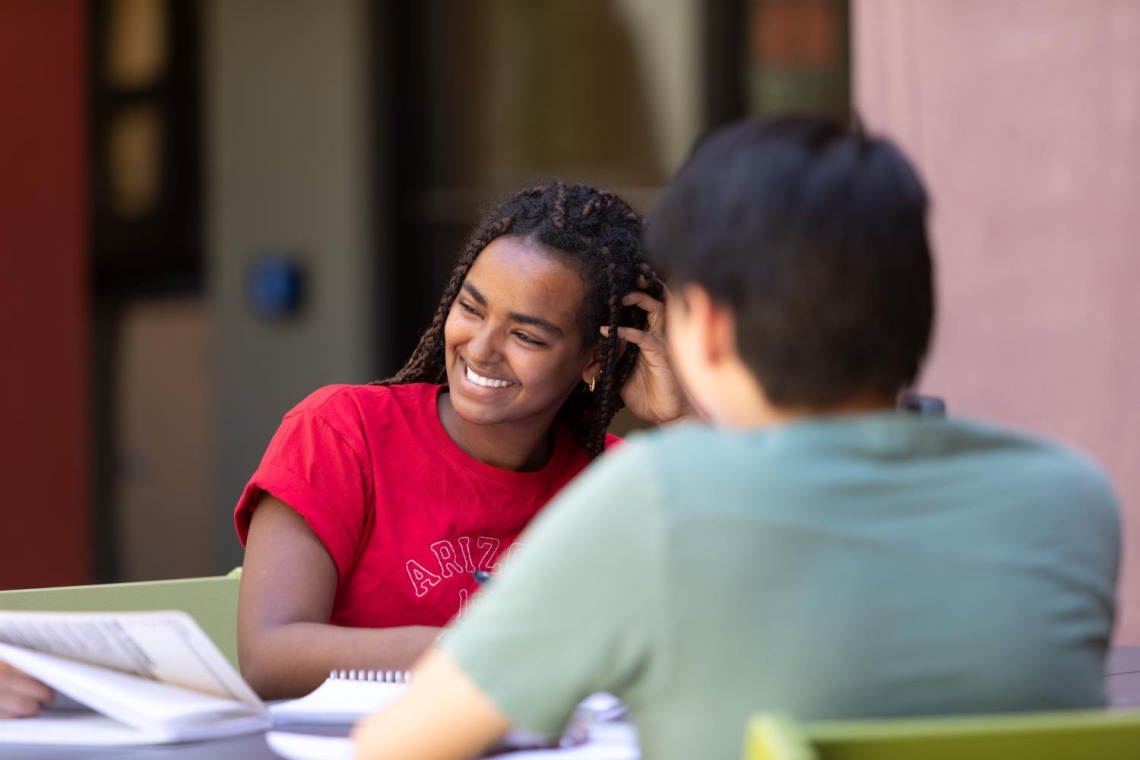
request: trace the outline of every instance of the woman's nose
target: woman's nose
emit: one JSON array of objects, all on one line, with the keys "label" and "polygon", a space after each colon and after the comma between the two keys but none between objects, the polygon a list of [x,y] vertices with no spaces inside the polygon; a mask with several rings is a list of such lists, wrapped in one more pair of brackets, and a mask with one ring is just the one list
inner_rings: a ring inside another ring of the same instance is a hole
[{"label": "woman's nose", "polygon": [[497,331],[490,325],[484,324],[472,336],[468,344],[468,354],[470,359],[478,361],[487,362],[496,360],[500,354],[498,344]]}]

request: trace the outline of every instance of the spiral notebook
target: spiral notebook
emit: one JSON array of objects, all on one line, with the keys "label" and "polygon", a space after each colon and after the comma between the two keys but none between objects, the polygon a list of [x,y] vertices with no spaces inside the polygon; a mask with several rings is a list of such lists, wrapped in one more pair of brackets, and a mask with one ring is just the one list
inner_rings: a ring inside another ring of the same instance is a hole
[{"label": "spiral notebook", "polygon": [[[579,704],[574,718],[560,738],[549,739],[514,728],[491,750],[490,754],[509,753],[517,760],[553,756],[586,760],[637,760],[639,753],[632,725],[620,721],[626,707],[610,693],[595,693]],[[306,725],[351,725],[367,715],[381,710],[398,697],[411,677],[407,671],[373,671],[334,670],[317,689],[302,698],[269,704],[268,708],[275,726]],[[270,747],[280,756],[294,760],[329,760],[353,757],[354,749],[350,739],[272,731],[266,736]]]},{"label": "spiral notebook", "polygon": [[[515,728],[483,756],[507,754],[514,760],[637,760],[640,754],[633,725],[620,720],[626,709],[616,697],[607,693],[590,694],[579,706],[574,717],[561,737],[549,739]],[[411,675],[403,671],[342,671],[335,671],[314,691],[302,698],[270,704],[268,708],[277,727],[300,724],[317,725],[351,725],[368,714],[381,710],[400,695]],[[267,743],[276,754],[288,760],[348,760],[356,755],[354,744],[350,738],[312,735],[285,731],[270,731],[266,736]]]},{"label": "spiral notebook", "polygon": [[351,725],[366,715],[376,712],[386,706],[399,695],[411,675],[404,671],[336,670],[314,691],[302,698],[269,704],[268,709],[275,725],[296,724],[300,723],[326,725]]},{"label": "spiral notebook", "polygon": [[[501,755],[510,760],[640,760],[640,755],[635,728],[627,723],[620,722],[601,725],[592,730],[589,740],[581,744],[569,747],[534,749],[520,749],[504,748],[481,757],[497,757]],[[266,742],[275,754],[287,760],[350,760],[355,757],[355,743],[348,738],[301,734],[282,731],[269,731],[266,736]]]}]

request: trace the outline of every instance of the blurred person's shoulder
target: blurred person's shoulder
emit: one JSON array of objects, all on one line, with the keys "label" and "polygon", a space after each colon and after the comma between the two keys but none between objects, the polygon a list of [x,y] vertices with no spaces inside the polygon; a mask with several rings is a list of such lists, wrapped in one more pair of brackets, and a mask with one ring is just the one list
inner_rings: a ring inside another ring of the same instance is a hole
[{"label": "blurred person's shoulder", "polygon": [[1116,513],[1118,502],[1112,481],[1103,466],[1086,452],[1072,445],[1044,435],[990,422],[971,419],[954,419],[947,425],[959,450],[968,450],[979,456],[991,458],[1009,476],[1021,479],[1027,489],[1032,489],[1047,497],[1064,499],[1088,505],[1105,507]]}]

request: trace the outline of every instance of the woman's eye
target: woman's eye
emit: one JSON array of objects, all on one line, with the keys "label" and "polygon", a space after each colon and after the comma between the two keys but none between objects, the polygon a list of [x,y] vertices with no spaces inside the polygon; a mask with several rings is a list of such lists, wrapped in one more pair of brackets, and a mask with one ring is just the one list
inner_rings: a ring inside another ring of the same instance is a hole
[{"label": "woman's eye", "polygon": [[478,312],[474,306],[464,301],[457,301],[458,305],[465,313],[477,316]]},{"label": "woman's eye", "polygon": [[544,342],[534,338],[523,332],[516,332],[515,335],[520,341],[528,345],[537,346],[542,346],[546,344]]}]

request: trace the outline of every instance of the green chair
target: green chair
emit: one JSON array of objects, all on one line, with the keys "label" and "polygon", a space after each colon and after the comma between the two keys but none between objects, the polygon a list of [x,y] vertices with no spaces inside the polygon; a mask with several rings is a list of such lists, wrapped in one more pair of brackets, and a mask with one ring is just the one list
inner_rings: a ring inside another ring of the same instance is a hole
[{"label": "green chair", "polygon": [[224,576],[141,582],[0,591],[0,610],[124,611],[181,610],[191,615],[236,669],[237,665],[237,604],[240,572],[239,568]]},{"label": "green chair", "polygon": [[761,714],[750,719],[745,736],[743,760],[999,760],[1134,760],[1140,757],[1140,712],[1114,712],[1091,710],[952,717],[907,718],[799,723],[782,716]]}]

